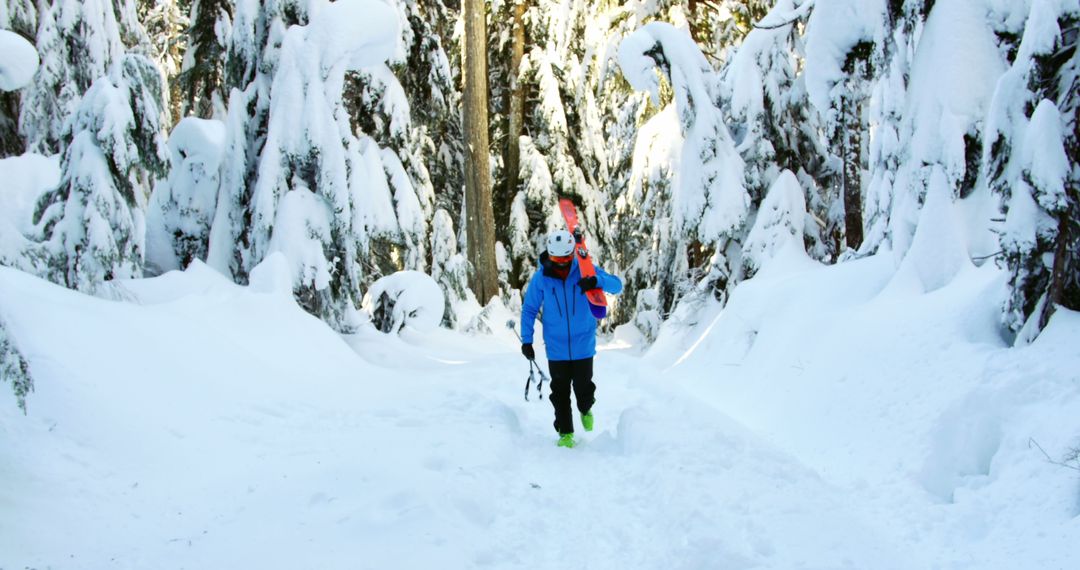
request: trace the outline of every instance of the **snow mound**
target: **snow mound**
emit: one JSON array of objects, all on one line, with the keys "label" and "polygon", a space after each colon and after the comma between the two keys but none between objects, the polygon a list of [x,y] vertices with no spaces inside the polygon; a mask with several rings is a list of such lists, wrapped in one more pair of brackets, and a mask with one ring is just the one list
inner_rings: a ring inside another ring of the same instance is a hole
[{"label": "snow mound", "polygon": [[29,84],[37,70],[40,62],[36,48],[29,42],[16,33],[6,30],[0,30],[0,91],[12,91],[20,89]]},{"label": "snow mound", "polygon": [[7,223],[25,235],[30,234],[33,226],[31,222],[32,214],[38,200],[43,193],[54,188],[59,184],[61,176],[59,161],[59,156],[50,157],[30,153],[19,156],[0,159],[0,179],[2,186],[0,193],[0,224]]},{"label": "snow mound", "polygon": [[445,298],[442,290],[432,277],[424,273],[416,271],[400,271],[377,280],[371,287],[365,297],[364,305],[376,327],[385,332],[397,332],[406,326],[419,331],[429,331],[437,328],[443,317],[445,305]]},{"label": "snow mound", "polygon": [[973,267],[960,228],[961,223],[951,198],[951,193],[943,170],[936,166],[931,175],[926,198],[912,243],[901,264],[894,282],[896,287],[913,283],[918,292],[929,292],[948,285],[963,269]]},{"label": "snow mound", "polygon": [[253,291],[263,293],[280,295],[292,299],[293,289],[293,277],[288,260],[285,255],[280,252],[273,252],[252,270],[249,279],[249,288]]},{"label": "snow mound", "polygon": [[226,137],[226,130],[223,122],[216,120],[211,120],[194,117],[186,117],[175,126],[168,140],[168,145],[173,157],[174,164],[179,164],[185,161],[195,161],[203,163],[207,171],[217,169],[220,164]]}]

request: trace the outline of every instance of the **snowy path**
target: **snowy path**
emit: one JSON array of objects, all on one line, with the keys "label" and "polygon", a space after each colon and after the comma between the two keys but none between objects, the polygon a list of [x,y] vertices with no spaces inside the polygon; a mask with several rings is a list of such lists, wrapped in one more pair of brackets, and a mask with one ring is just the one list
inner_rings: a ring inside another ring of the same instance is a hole
[{"label": "snowy path", "polygon": [[[574,451],[555,448],[548,401],[523,401],[524,360],[509,351],[473,354],[470,361],[440,363],[403,345],[388,349],[384,356],[405,366],[357,381],[337,397],[272,390],[268,396],[225,391],[199,410],[200,382],[164,390],[177,407],[156,417],[161,427],[129,432],[101,417],[99,433],[72,433],[62,428],[79,420],[46,419],[7,424],[16,439],[38,439],[56,447],[45,452],[20,447],[5,479],[25,477],[23,492],[3,497],[4,504],[25,515],[21,524],[4,523],[0,552],[17,553],[0,567],[107,568],[485,568],[904,568],[893,548],[845,506],[844,497],[808,470],[687,397],[632,356],[609,350],[598,358],[598,428]],[[162,385],[140,395],[135,385],[88,384],[68,388],[99,391],[97,398],[161,398]],[[59,519],[77,533],[46,532]],[[153,408],[135,412],[150,427]]]},{"label": "snowy path", "polygon": [[[1080,528],[1073,473],[1047,463],[1026,446],[1032,436],[1054,450],[1071,443],[1072,432],[1060,430],[1080,407],[1074,339],[1080,336],[1080,317],[1060,322],[1039,347],[1006,353],[985,342],[949,343],[963,335],[940,324],[925,339],[919,322],[936,322],[924,315],[880,341],[884,347],[842,367],[820,346],[846,346],[825,333],[798,348],[786,335],[798,335],[798,307],[813,307],[793,294],[768,295],[790,303],[775,309],[783,320],[755,335],[755,351],[748,354],[737,326],[697,346],[694,358],[669,369],[620,349],[603,350],[596,361],[597,427],[575,450],[556,449],[549,402],[522,399],[527,367],[510,332],[467,336],[443,330],[403,339],[372,332],[344,341],[281,294],[239,287],[199,268],[130,286],[142,304],[93,299],[0,267],[0,302],[0,312],[36,374],[29,416],[17,412],[9,389],[0,391],[0,569],[43,568],[267,569],[508,568],[667,569],[671,568],[878,569],[1061,567]],[[854,315],[870,324],[846,335],[908,319],[909,307],[886,302]],[[865,378],[895,352],[882,382],[853,385],[846,378]],[[923,310],[969,327],[934,302]],[[717,367],[742,354],[742,371]],[[960,316],[972,313],[954,300],[944,299]],[[732,309],[750,312],[734,298]]]}]

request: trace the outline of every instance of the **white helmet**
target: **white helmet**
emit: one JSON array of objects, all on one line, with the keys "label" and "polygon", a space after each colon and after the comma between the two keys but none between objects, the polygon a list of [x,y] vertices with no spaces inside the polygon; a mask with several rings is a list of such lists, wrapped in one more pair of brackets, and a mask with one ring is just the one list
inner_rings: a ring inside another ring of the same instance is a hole
[{"label": "white helmet", "polygon": [[573,236],[567,230],[557,230],[548,234],[547,243],[547,251],[550,256],[563,257],[571,255],[574,249],[575,244]]}]

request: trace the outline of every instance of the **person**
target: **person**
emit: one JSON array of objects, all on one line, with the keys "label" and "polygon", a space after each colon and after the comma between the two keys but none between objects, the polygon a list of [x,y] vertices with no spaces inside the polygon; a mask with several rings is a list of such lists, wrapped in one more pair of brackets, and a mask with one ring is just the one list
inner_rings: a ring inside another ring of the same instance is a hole
[{"label": "person", "polygon": [[554,427],[559,434],[558,446],[570,448],[574,446],[574,423],[570,396],[572,386],[583,428],[590,432],[594,425],[593,406],[595,402],[595,385],[592,379],[596,342],[597,321],[590,311],[585,292],[598,288],[608,293],[617,294],[623,290],[621,280],[597,267],[595,276],[582,278],[574,251],[576,243],[569,231],[559,230],[548,235],[545,252],[540,254],[539,269],[528,283],[522,307],[522,354],[531,361],[536,357],[533,346],[535,319],[540,315],[550,374],[550,400],[554,408]]}]

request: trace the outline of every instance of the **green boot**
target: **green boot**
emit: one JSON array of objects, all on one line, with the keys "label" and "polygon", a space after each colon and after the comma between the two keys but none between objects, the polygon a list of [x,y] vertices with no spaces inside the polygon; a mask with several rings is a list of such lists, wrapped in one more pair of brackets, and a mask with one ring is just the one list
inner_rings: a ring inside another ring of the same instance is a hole
[{"label": "green boot", "polygon": [[590,409],[589,413],[582,414],[581,419],[585,431],[591,432],[593,429],[594,421],[594,417]]},{"label": "green boot", "polygon": [[556,445],[560,447],[572,448],[575,446],[574,435],[572,432],[567,434],[562,434]]}]

